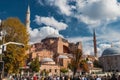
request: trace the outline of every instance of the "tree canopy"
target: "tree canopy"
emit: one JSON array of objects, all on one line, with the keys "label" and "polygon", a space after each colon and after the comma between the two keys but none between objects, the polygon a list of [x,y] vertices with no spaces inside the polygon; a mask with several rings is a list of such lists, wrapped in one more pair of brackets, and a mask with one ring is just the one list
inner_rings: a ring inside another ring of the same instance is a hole
[{"label": "tree canopy", "polygon": [[64,68],[62,68],[61,67],[60,72],[65,73],[69,72],[68,71],[68,69]]},{"label": "tree canopy", "polygon": [[69,63],[69,69],[70,67],[73,72],[73,74],[74,76],[76,72],[79,67],[80,61],[81,63],[82,54],[82,50],[78,49],[75,49],[73,53],[73,59],[72,60],[70,65]]},{"label": "tree canopy", "polygon": [[101,68],[102,68],[102,66],[98,60],[96,60],[93,62],[94,66],[94,67]]},{"label": "tree canopy", "polygon": [[82,50],[80,49],[75,49],[73,53],[73,60],[72,58],[71,64],[68,65],[69,68],[73,71],[73,75],[75,75],[78,69],[82,69],[83,71],[88,72],[88,66],[85,60],[82,59]]},{"label": "tree canopy", "polygon": [[36,60],[31,61],[30,68],[32,71],[33,72],[39,72],[39,69],[40,65],[38,57],[36,58],[34,59]]},{"label": "tree canopy", "polygon": [[3,55],[3,59],[5,63],[5,65],[4,69],[6,73],[17,73],[19,72],[19,68],[24,66],[25,65],[26,55],[25,53],[27,48],[28,48],[27,44],[28,46],[29,36],[29,35],[27,31],[27,29],[23,23],[22,25],[22,22],[17,18],[9,18],[7,19],[3,21],[2,20],[2,25],[0,27],[0,31],[4,31],[7,33],[3,36],[1,37],[3,38],[0,42],[0,44],[4,44],[9,42],[13,42],[20,43],[24,44],[24,47],[19,46],[15,44],[8,44],[6,50]]}]

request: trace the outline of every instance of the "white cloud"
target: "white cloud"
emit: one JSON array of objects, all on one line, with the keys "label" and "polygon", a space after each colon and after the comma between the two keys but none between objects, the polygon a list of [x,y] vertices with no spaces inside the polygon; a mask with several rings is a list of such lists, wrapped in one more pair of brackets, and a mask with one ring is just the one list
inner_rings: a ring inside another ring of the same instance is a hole
[{"label": "white cloud", "polygon": [[39,42],[43,39],[47,37],[63,37],[63,36],[59,34],[59,31],[49,26],[46,26],[39,29],[36,29],[30,30],[30,34],[31,40],[30,41],[31,43],[38,42]]},{"label": "white cloud", "polygon": [[93,20],[88,17],[89,16],[79,15],[75,15],[75,17],[79,19],[81,21],[90,26],[95,27],[101,24],[100,20]]},{"label": "white cloud", "polygon": [[54,5],[54,1],[56,0],[37,0],[38,3],[43,6],[46,4],[51,6]]},{"label": "white cloud", "polygon": [[100,36],[97,38],[102,40],[103,39],[110,42],[118,40],[120,40],[120,37],[117,36],[120,36],[120,32],[116,30],[115,30],[112,28],[106,27],[104,31],[102,31],[102,34],[97,34]]},{"label": "white cloud", "polygon": [[84,23],[97,26],[98,25],[112,20],[116,20],[119,16],[120,18],[120,3],[118,2],[116,1],[118,0],[76,0],[77,2],[77,6],[76,4],[78,13],[77,16],[77,18],[84,22]]},{"label": "white cloud", "polygon": [[[86,24],[92,26],[97,26],[99,25],[108,23],[115,20],[119,17],[120,17],[120,3],[116,0],[45,0],[44,3],[54,6],[58,8],[60,12],[58,13],[61,13],[67,16],[75,17]],[[75,2],[75,4],[72,4],[72,5],[68,3],[72,3],[70,2]],[[41,2],[38,2],[41,3],[43,1],[37,0]]]},{"label": "white cloud", "polygon": [[34,21],[39,25],[44,24],[48,26],[50,26],[58,30],[63,30],[67,28],[68,26],[68,25],[62,22],[58,22],[55,18],[54,20],[54,17],[41,17],[37,15],[36,14],[35,19]]},{"label": "white cloud", "polygon": [[72,5],[71,7],[68,3],[70,0],[43,0],[45,1],[38,0],[38,3],[41,5],[48,5],[57,7],[59,12],[57,12],[65,15],[70,16],[72,12],[70,11],[73,9],[75,9],[75,6]]},{"label": "white cloud", "polygon": [[62,14],[64,14],[68,16],[72,15],[71,14],[71,10],[72,10],[73,6],[72,7],[71,9],[70,4],[69,6],[68,4],[68,0],[55,0],[55,6],[57,6]]},{"label": "white cloud", "polygon": [[42,1],[43,0],[38,0],[38,2],[40,5],[44,5]]},{"label": "white cloud", "polygon": [[104,43],[102,44],[103,43],[99,44],[99,46],[101,49],[110,48],[111,46],[111,44]]},{"label": "white cloud", "polygon": [[66,38],[71,42],[75,42],[82,41],[86,41],[84,42],[92,40],[92,37],[72,37],[70,38]]}]

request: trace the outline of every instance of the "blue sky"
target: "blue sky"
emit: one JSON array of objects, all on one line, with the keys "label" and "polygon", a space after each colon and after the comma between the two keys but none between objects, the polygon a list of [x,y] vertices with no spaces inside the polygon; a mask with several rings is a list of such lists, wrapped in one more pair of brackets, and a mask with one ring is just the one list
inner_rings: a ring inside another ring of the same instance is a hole
[{"label": "blue sky", "polygon": [[24,23],[25,23],[26,11],[29,3],[31,14],[31,19],[30,17],[31,23],[31,28],[30,30],[31,40],[29,41],[34,42],[40,42],[40,40],[48,36],[59,36],[63,37],[71,42],[75,42],[82,41],[83,43],[84,54],[93,54],[92,31],[95,27],[96,31],[97,39],[97,45],[99,54],[101,54],[104,49],[108,47],[110,47],[111,43],[116,47],[119,47],[120,45],[120,4],[119,0],[0,0],[0,19],[3,20],[4,20],[9,17],[17,17]]}]

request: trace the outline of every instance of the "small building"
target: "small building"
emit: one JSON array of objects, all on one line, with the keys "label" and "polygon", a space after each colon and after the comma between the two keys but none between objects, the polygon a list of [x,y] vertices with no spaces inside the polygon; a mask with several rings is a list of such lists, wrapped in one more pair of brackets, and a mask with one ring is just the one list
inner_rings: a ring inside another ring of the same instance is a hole
[{"label": "small building", "polygon": [[119,48],[111,47],[112,48],[108,48],[103,51],[102,55],[99,59],[103,67],[103,71],[106,72],[120,72],[120,61],[119,63],[120,59],[120,49]]},{"label": "small building", "polygon": [[55,75],[60,75],[60,67],[57,65],[55,63],[52,58],[44,58],[41,60],[40,73],[44,72],[43,76],[46,76],[45,72],[46,73],[47,73],[48,76]]}]

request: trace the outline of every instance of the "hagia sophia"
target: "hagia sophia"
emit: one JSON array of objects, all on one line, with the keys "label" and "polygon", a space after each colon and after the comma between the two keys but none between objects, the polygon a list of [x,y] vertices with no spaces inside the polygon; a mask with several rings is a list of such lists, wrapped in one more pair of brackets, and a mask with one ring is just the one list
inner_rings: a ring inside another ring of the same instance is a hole
[{"label": "hagia sophia", "polygon": [[[71,43],[69,42],[65,39],[61,37],[56,36],[52,37],[49,36],[47,37],[41,41],[42,42],[32,44],[31,47],[27,53],[28,55],[29,53],[29,56],[30,60],[34,60],[37,56],[41,65],[40,68],[41,72],[42,70],[49,71],[49,75],[53,75],[58,74],[60,75],[60,68],[67,68],[69,63],[70,63],[73,56],[72,53],[74,49],[78,49],[82,50],[82,42],[80,41],[76,43]],[[91,70],[93,70],[94,66],[93,64],[94,60],[99,60],[100,64],[101,62],[102,67],[102,71],[107,72],[113,71],[118,72],[120,71],[120,66],[119,68],[120,64],[119,62],[120,58],[120,50],[119,48],[115,48],[113,47],[105,49],[100,57],[98,57],[97,48],[97,42],[96,37],[95,30],[93,30],[93,41],[94,49],[94,53],[93,57],[92,55],[86,55],[86,57],[84,57],[89,59],[88,64],[89,68],[91,65]],[[28,8],[26,16],[26,26],[29,31],[30,27],[30,8],[28,5]]]},{"label": "hagia sophia", "polygon": [[59,74],[60,72],[60,68],[62,67],[67,68],[69,63],[71,62],[72,56],[72,50],[76,49],[74,48],[82,49],[82,47],[81,42],[75,43],[77,44],[70,43],[66,40],[62,38],[58,37],[53,37],[49,38],[46,38],[41,41],[41,43],[36,43],[32,45],[30,51],[30,56],[31,54],[30,58],[33,60],[37,57],[38,57],[41,64],[40,70],[47,70],[51,72],[51,74],[55,74],[55,73]]}]

